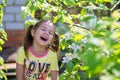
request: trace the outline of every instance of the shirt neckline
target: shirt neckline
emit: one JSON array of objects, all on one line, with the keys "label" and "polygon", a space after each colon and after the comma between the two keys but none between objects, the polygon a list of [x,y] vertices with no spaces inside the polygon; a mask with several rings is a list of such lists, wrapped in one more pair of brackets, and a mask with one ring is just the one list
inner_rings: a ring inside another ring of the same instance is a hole
[{"label": "shirt neckline", "polygon": [[46,53],[44,53],[41,55],[39,55],[33,51],[32,47],[29,48],[29,49],[33,56],[38,57],[36,58],[41,58],[47,56],[48,52],[48,47],[45,52]]}]

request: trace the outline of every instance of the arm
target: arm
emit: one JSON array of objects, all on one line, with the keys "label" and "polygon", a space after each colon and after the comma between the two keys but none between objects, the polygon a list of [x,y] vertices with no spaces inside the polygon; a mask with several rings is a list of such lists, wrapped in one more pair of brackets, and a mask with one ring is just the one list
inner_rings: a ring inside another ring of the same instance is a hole
[{"label": "arm", "polygon": [[51,71],[51,80],[59,80],[58,77],[58,71]]},{"label": "arm", "polygon": [[24,80],[24,65],[23,65],[16,63],[16,72],[17,80]]}]

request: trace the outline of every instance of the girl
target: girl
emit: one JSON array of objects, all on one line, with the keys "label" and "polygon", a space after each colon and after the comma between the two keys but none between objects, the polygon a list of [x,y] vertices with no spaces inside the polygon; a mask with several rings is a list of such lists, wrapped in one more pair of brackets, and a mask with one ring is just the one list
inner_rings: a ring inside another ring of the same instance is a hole
[{"label": "girl", "polygon": [[43,20],[39,22],[38,22],[34,25],[29,26],[25,36],[24,42],[24,46],[19,49],[16,61],[16,68],[17,76],[17,80],[47,80],[48,73],[50,72],[51,76],[51,80],[58,80],[58,66],[57,55],[59,48],[59,38],[57,34],[55,32],[55,27],[53,23],[49,20]]}]

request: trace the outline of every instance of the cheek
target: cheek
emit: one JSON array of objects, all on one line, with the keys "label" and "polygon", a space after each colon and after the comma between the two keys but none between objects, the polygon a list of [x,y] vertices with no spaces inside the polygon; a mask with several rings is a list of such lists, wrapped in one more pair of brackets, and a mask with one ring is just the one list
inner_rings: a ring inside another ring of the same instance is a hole
[{"label": "cheek", "polygon": [[53,36],[50,37],[50,42],[53,42]]},{"label": "cheek", "polygon": [[40,31],[36,31],[36,33],[34,33],[38,36],[42,34],[41,33]]},{"label": "cheek", "polygon": [[37,32],[34,34],[34,38],[39,39],[40,38],[40,34],[41,33]]}]

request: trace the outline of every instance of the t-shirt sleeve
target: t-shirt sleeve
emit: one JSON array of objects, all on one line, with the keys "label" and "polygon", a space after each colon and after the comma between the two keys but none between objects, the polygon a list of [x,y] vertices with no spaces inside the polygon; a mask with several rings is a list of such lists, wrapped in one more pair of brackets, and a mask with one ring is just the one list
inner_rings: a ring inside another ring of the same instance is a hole
[{"label": "t-shirt sleeve", "polygon": [[59,70],[58,67],[58,61],[56,53],[52,52],[51,56],[52,54],[51,59],[51,71],[55,71],[54,70],[58,71]]},{"label": "t-shirt sleeve", "polygon": [[24,65],[25,56],[23,47],[20,47],[17,54],[16,61],[18,64]]}]

